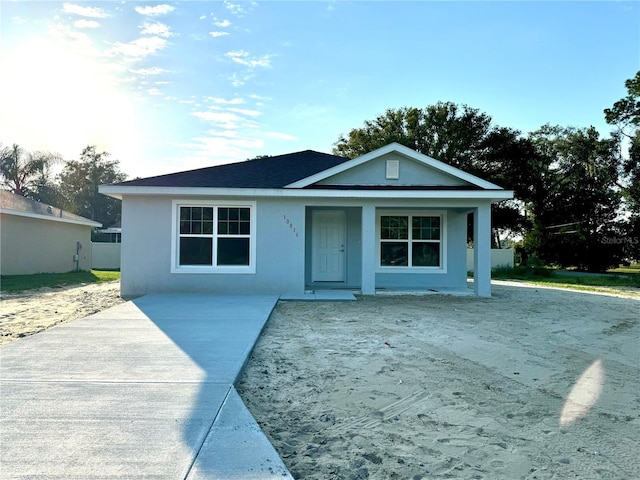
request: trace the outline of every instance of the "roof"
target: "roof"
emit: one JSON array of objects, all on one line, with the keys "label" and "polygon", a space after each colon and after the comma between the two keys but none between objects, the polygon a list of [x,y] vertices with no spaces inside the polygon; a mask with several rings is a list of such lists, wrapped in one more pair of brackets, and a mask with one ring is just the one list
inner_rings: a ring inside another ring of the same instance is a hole
[{"label": "roof", "polygon": [[99,228],[102,224],[85,217],[80,216],[64,210],[13,193],[9,191],[0,190],[0,209],[1,213],[5,214],[28,217],[61,222],[85,225]]},{"label": "roof", "polygon": [[[109,196],[122,199],[124,195],[174,195],[203,196],[218,195],[244,197],[249,196],[304,197],[377,198],[381,197],[412,198],[486,199],[495,202],[513,197],[513,192],[505,190],[494,184],[406,147],[397,143],[392,143],[359,157],[351,159],[310,150],[235,163],[128,181],[110,185],[101,185],[98,191]],[[326,184],[318,183],[391,153],[401,156],[440,173],[459,180],[459,185],[421,185],[405,184],[392,186],[383,184]]]},{"label": "roof", "polygon": [[241,188],[283,188],[287,185],[316,174],[350,160],[346,158],[310,150],[305,151],[263,158],[164,175],[132,180],[116,184],[122,186],[188,187]]}]

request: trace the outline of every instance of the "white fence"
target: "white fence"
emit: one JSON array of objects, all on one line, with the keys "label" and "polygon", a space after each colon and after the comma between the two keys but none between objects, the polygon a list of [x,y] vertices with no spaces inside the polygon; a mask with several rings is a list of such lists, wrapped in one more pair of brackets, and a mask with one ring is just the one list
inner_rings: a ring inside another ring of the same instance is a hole
[{"label": "white fence", "polygon": [[[492,270],[499,267],[505,267],[514,268],[514,253],[513,249],[491,249],[491,266]],[[467,249],[467,271],[474,271],[474,249]]]},{"label": "white fence", "polygon": [[92,269],[120,269],[121,244],[117,243],[91,242],[92,260]]}]

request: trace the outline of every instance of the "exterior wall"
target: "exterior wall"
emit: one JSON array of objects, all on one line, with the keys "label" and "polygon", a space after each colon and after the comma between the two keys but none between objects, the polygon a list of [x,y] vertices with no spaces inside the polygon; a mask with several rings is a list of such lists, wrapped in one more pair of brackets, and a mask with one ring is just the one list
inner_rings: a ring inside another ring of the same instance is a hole
[{"label": "exterior wall", "polygon": [[[501,267],[506,267],[510,268],[514,267],[514,253],[513,249],[491,249],[491,266],[492,270]],[[474,249],[467,249],[467,271],[473,272],[474,268]]]},{"label": "exterior wall", "polygon": [[[77,270],[89,270],[91,266],[91,226],[81,225],[12,215],[2,214],[0,218],[0,274],[5,275],[19,275],[41,273],[62,273]],[[79,262],[77,266],[74,260],[77,242],[81,243],[82,247],[79,252]]]},{"label": "exterior wall", "polygon": [[120,269],[121,249],[121,243],[96,242],[91,242],[92,260],[92,268],[97,269],[108,269],[112,270],[116,269]]},{"label": "exterior wall", "polygon": [[[299,200],[287,199],[258,199],[256,209],[256,274],[192,273],[171,273],[172,197],[146,197],[126,196],[123,201],[122,222],[123,229],[121,267],[121,294],[125,297],[133,297],[151,293],[179,292],[186,293],[264,293],[277,294],[290,293],[295,294],[304,292],[305,246],[305,207]],[[208,200],[205,196],[199,200]]]},{"label": "exterior wall", "polygon": [[[467,274],[466,262],[467,214],[474,205],[471,200],[369,199],[288,198],[256,198],[256,269],[255,273],[171,273],[172,202],[177,198],[157,196],[125,196],[122,211],[122,226],[125,233],[122,238],[121,275],[121,294],[125,297],[133,297],[151,293],[229,293],[302,294],[305,289],[339,286],[357,289],[373,293],[374,288],[402,289],[465,289]],[[447,268],[445,273],[375,273],[377,260],[374,246],[377,242],[374,211],[394,208],[412,210],[446,210],[447,240]],[[338,285],[311,282],[311,217],[313,209],[343,209],[347,214],[347,281]],[[363,218],[374,218],[373,222],[362,223]],[[205,197],[194,198],[188,200],[212,200]],[[363,251],[373,252],[363,259]]]},{"label": "exterior wall", "polygon": [[[429,167],[396,153],[389,153],[358,166],[319,182],[318,185],[427,185],[450,186],[466,186],[470,184],[460,179]],[[394,180],[386,179],[386,160],[399,160],[399,179]]]}]

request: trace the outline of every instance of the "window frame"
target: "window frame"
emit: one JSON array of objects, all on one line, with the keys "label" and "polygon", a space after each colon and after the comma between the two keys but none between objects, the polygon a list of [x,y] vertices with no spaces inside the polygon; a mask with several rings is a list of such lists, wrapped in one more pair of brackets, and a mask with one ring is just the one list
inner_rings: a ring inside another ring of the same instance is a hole
[{"label": "window frame", "polygon": [[[238,201],[176,199],[172,201],[172,228],[171,251],[171,273],[181,274],[185,273],[194,274],[256,274],[256,202]],[[194,236],[189,234],[185,235],[180,233],[180,211],[181,207],[200,207],[213,208],[213,234],[200,234],[199,237],[212,238],[212,265],[179,265],[180,257],[179,251],[180,245],[180,238]],[[236,235],[224,235],[218,233],[218,216],[219,208],[249,208],[249,215],[250,233],[246,235],[238,235],[237,238],[249,238],[249,265],[216,265],[217,257],[218,239],[236,237]]]},{"label": "window frame", "polygon": [[[447,273],[447,212],[443,210],[390,209],[376,211],[376,273],[427,273],[442,274]],[[439,243],[440,265],[436,266],[411,266],[412,254],[412,246],[414,242],[412,228],[412,223],[413,217],[438,217],[440,220],[440,239],[437,241],[416,239],[415,243]],[[406,266],[386,266],[381,264],[381,245],[386,242],[407,242],[408,247],[408,257]],[[397,216],[408,217],[408,239],[382,239],[382,217],[386,216]]]}]

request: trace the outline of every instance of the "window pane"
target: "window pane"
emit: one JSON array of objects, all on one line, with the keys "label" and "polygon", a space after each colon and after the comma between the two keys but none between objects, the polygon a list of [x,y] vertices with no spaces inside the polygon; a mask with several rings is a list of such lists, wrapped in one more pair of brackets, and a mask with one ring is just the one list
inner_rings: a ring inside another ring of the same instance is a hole
[{"label": "window pane", "polygon": [[250,233],[250,223],[248,222],[244,222],[244,221],[240,223],[240,234],[247,235],[251,234]]},{"label": "window pane", "polygon": [[219,238],[217,244],[218,248],[217,255],[217,265],[221,266],[226,265],[249,265],[249,238]]},{"label": "window pane", "polygon": [[412,266],[440,266],[440,243],[430,242],[429,243],[423,242],[414,242],[412,245]]},{"label": "window pane", "polygon": [[213,234],[213,221],[205,221],[207,220],[203,221],[202,232],[204,234]]},{"label": "window pane", "polygon": [[218,224],[218,234],[224,234],[222,235],[228,234],[228,222],[224,221],[219,221]]},{"label": "window pane", "polygon": [[240,211],[240,220],[247,221],[251,220],[250,219],[250,209],[248,208],[241,208]]},{"label": "window pane", "polygon": [[229,224],[229,234],[233,235],[237,235],[239,232],[239,226],[237,221],[230,221]]},{"label": "window pane", "polygon": [[237,208],[230,208],[229,210],[228,208],[229,214],[229,220],[238,220],[239,218],[239,209]]},{"label": "window pane", "polygon": [[203,220],[208,221],[213,221],[213,208],[211,207],[203,207],[203,211],[202,216]]},{"label": "window pane", "polygon": [[190,232],[190,222],[188,221],[181,221],[180,224],[180,233],[183,234],[189,234]]},{"label": "window pane", "polygon": [[184,220],[190,220],[190,207],[181,207],[180,210],[180,220],[186,221]]},{"label": "window pane", "polygon": [[201,234],[202,232],[202,223],[199,221],[192,221],[191,224],[191,232],[189,233],[196,234]]},{"label": "window pane", "polygon": [[228,208],[219,208],[218,211],[218,216],[219,220],[227,220],[228,218]]},{"label": "window pane", "polygon": [[191,216],[192,220],[196,221],[197,220],[201,220],[202,216],[202,207],[191,207]]},{"label": "window pane", "polygon": [[212,265],[212,238],[200,238],[182,237],[180,240],[179,265]]},{"label": "window pane", "polygon": [[408,239],[408,217],[404,216],[381,216],[381,239]]},{"label": "window pane", "polygon": [[440,240],[440,231],[439,227],[440,221],[440,217],[419,217],[417,216],[412,218],[412,239],[417,240]]},{"label": "window pane", "polygon": [[408,266],[408,242],[383,242],[380,244],[381,252],[381,266]]}]

